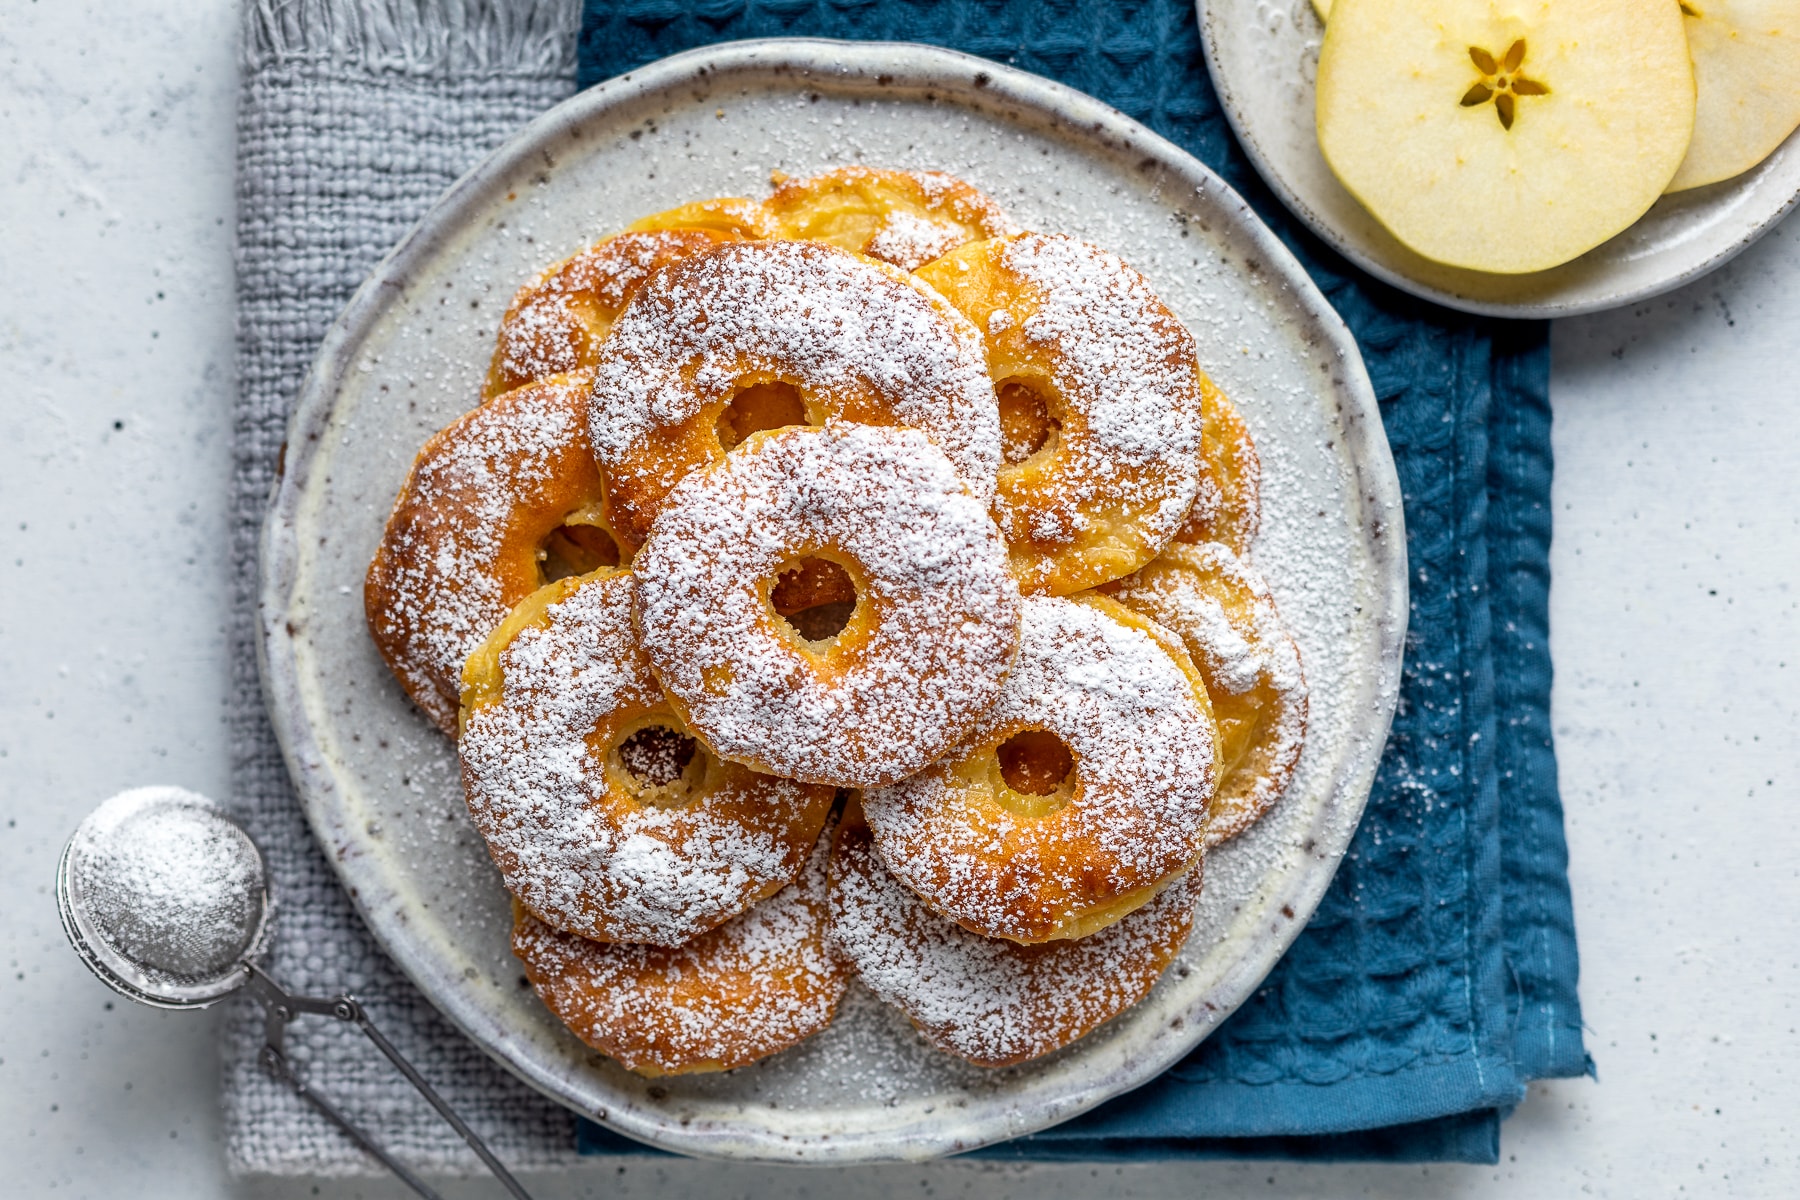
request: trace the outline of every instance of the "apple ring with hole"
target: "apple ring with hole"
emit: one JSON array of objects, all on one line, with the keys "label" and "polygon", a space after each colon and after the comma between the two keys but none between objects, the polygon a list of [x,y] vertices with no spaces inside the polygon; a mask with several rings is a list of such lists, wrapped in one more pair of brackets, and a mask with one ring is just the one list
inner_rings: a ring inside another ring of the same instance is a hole
[{"label": "apple ring with hole", "polygon": [[1014,232],[1015,225],[989,196],[963,181],[947,174],[847,166],[805,179],[782,179],[764,205],[784,238],[822,241],[884,261],[904,270],[913,270],[961,245]]},{"label": "apple ring with hole", "polygon": [[1219,734],[1219,781],[1207,835],[1209,848],[1240,834],[1275,806],[1291,782],[1304,746],[1309,710],[1308,690],[1297,645],[1284,625],[1262,576],[1223,545],[1172,546],[1140,571],[1101,590],[1179,637],[1205,680]]},{"label": "apple ring with hole", "polygon": [[1137,1003],[1147,994],[1188,939],[1203,872],[1198,863],[1137,910],[1090,936],[1028,945],[980,936],[931,911],[890,873],[876,852],[860,812],[853,808],[839,826],[830,863],[831,934],[870,991],[901,1010],[938,1049],[988,1068],[1010,1066],[1042,1056],[1071,1043]]},{"label": "apple ring with hole", "polygon": [[495,351],[482,390],[486,400],[535,380],[593,366],[600,347],[624,305],[658,266],[740,236],[736,231],[677,227],[625,232],[604,240],[551,267],[518,291],[501,320]]},{"label": "apple ring with hole", "polygon": [[1028,944],[1093,935],[1140,907],[1200,860],[1216,779],[1216,735],[1204,684],[1176,637],[1104,596],[1024,598],[1020,653],[999,698],[960,745],[924,770],[894,785],[863,791],[862,803],[877,849],[890,870],[933,910],[976,934]]},{"label": "apple ring with hole", "polygon": [[411,698],[442,731],[455,736],[463,664],[517,603],[549,581],[619,563],[619,549],[600,512],[604,486],[587,441],[585,413],[592,372],[577,372],[521,387],[469,412],[432,437],[421,450],[396,501],[364,581],[365,614],[376,647]]},{"label": "apple ring with hole", "polygon": [[1128,574],[1155,556],[1186,522],[1198,491],[1202,425],[1201,377],[1193,337],[1135,270],[1101,248],[1065,236],[1028,233],[964,246],[921,268],[917,275],[948,298],[984,333],[989,371],[999,401],[1005,464],[999,473],[993,505],[1023,591],[1035,594],[1070,594]]},{"label": "apple ring with hole", "polygon": [[[635,561],[641,641],[676,713],[720,756],[762,771],[819,784],[857,788],[892,783],[926,766],[958,741],[995,699],[1019,641],[1019,594],[1006,566],[1005,546],[983,503],[965,489],[952,463],[923,432],[833,422],[821,428],[801,427],[757,433],[717,465],[691,474],[675,488]],[[839,628],[802,630],[775,612],[771,597],[783,580],[830,563],[856,595]]]},{"label": "apple ring with hole", "polygon": [[469,660],[464,674],[463,727],[459,745],[468,808],[508,888],[538,919],[561,931],[600,941],[679,946],[736,916],[796,878],[832,808],[834,790],[764,775],[717,757],[670,708],[637,641],[632,616],[635,581],[630,571],[604,569],[552,583],[524,600]]},{"label": "apple ring with hole", "polygon": [[586,1044],[646,1077],[731,1070],[786,1049],[830,1025],[852,971],[830,936],[827,885],[830,830],[818,840],[796,881],[742,914],[678,947],[596,942],[551,928],[515,900],[512,948],[532,986],[551,1012]]},{"label": "apple ring with hole", "polygon": [[720,460],[755,431],[836,420],[920,429],[955,463],[963,483],[985,505],[991,496],[1000,459],[998,415],[977,332],[942,298],[898,269],[820,243],[778,241],[726,243],[669,265],[635,295],[600,350],[590,411],[590,433],[596,456],[608,478],[607,516],[629,550],[640,544],[673,487],[691,471]]},{"label": "apple ring with hole", "polygon": [[1199,378],[1202,404],[1201,468],[1196,498],[1187,518],[1176,534],[1173,542],[1192,544],[1215,542],[1224,544],[1239,556],[1246,555],[1260,527],[1260,460],[1247,427],[1235,405],[1203,372]]}]

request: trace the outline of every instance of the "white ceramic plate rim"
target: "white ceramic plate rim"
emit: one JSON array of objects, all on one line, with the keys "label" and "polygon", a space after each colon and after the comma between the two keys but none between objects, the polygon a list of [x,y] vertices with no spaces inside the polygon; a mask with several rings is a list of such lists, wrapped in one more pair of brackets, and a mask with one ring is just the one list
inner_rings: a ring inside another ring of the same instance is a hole
[{"label": "white ceramic plate rim", "polygon": [[352,845],[363,836],[335,803],[334,767],[306,718],[297,637],[287,620],[301,568],[296,529],[309,472],[319,456],[340,384],[356,360],[361,341],[418,266],[432,258],[492,189],[576,125],[703,78],[742,72],[792,75],[814,87],[911,86],[953,103],[959,95],[1057,121],[1065,133],[1156,164],[1233,214],[1238,229],[1343,369],[1335,389],[1356,501],[1380,516],[1365,529],[1375,610],[1364,615],[1376,628],[1380,657],[1367,714],[1316,818],[1306,863],[1269,902],[1291,910],[1188,1011],[1179,1035],[1163,1035],[1113,1070],[1051,1095],[1010,1093],[886,1132],[803,1141],[746,1125],[736,1130],[689,1128],[666,1111],[574,1079],[516,1055],[455,977],[422,952],[400,922],[389,923],[381,900],[395,890],[362,854],[327,855],[367,924],[386,952],[451,1022],[516,1075],[553,1098],[631,1137],[676,1152],[716,1157],[833,1163],[915,1160],[965,1151],[1057,1124],[1154,1077],[1181,1058],[1249,996],[1304,926],[1329,884],[1367,799],[1397,695],[1407,611],[1405,540],[1398,481],[1374,396],[1353,337],[1298,263],[1234,193],[1201,163],[1129,118],[1070,88],[972,56],[913,44],[773,39],[723,44],[676,55],[589,89],[537,118],[450,188],[365,282],[327,334],[301,390],[290,425],[284,470],[265,523],[261,547],[259,663],[271,718],[312,831],[324,847]]},{"label": "white ceramic plate rim", "polygon": [[[1721,247],[1703,238],[1685,239],[1672,254],[1668,269],[1636,285],[1596,293],[1592,283],[1550,290],[1545,299],[1523,302],[1498,302],[1437,287],[1406,273],[1388,260],[1400,246],[1384,233],[1391,246],[1365,239],[1328,221],[1260,145],[1254,126],[1262,116],[1257,105],[1240,102],[1218,53],[1215,26],[1224,11],[1241,12],[1247,0],[1194,0],[1206,66],[1223,111],[1241,148],[1262,178],[1289,211],[1346,258],[1375,277],[1413,295],[1471,314],[1516,319],[1539,319],[1574,316],[1621,307],[1664,294],[1725,265],[1775,227],[1800,201],[1800,188],[1774,196],[1775,204],[1737,222],[1738,232]],[[1706,193],[1727,216],[1762,173],[1778,165],[1776,159],[1800,155],[1800,148],[1792,137],[1764,163],[1735,178],[1679,195],[1696,198]],[[1480,272],[1458,272],[1479,287]],[[1590,253],[1602,253],[1608,243]]]}]

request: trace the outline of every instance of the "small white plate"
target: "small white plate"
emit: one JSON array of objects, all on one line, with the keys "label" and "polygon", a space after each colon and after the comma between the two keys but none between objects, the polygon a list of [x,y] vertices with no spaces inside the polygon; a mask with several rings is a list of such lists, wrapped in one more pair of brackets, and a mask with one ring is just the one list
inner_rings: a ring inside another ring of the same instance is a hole
[{"label": "small white plate", "polygon": [[1613,308],[1663,293],[1721,266],[1775,226],[1800,199],[1800,139],[1792,138],[1759,166],[1735,179],[1661,198],[1636,224],[1580,258],[1550,270],[1518,277],[1456,269],[1426,260],[1401,244],[1340,184],[1323,159],[1315,132],[1315,76],[1325,28],[1308,0],[1195,0],[1207,65],[1225,115],[1254,166],[1284,204],[1326,241],[1367,272],[1417,296],[1471,313],[1514,318],[1562,317]]},{"label": "small white plate", "polygon": [[[485,1050],[546,1094],[630,1136],[678,1152],[724,1157],[842,1162],[930,1158],[1042,1129],[1145,1081],[1182,1057],[1252,992],[1314,911],[1360,818],[1396,700],[1407,603],[1400,491],[1371,388],[1350,334],[1292,257],[1234,193],[1190,156],[1092,99],[1032,76],[929,47],[807,41],[745,42],[679,55],[584,92],[536,120],[448,192],[367,282],[329,334],[300,397],[262,550],[262,650],[270,712],[312,827],[376,937],[428,998]],[[583,1046],[517,981],[507,897],[465,809],[455,749],[412,708],[376,654],[366,630],[361,583],[394,497],[423,441],[474,403],[501,312],[519,281],[640,215],[703,197],[765,194],[771,169],[800,175],[855,161],[953,171],[1002,199],[1024,225],[1096,240],[1135,264],[1195,333],[1207,370],[1238,403],[1262,450],[1265,522],[1255,553],[1300,644],[1312,689],[1311,730],[1294,788],[1269,819],[1209,859],[1195,933],[1181,957],[1142,1004],[1059,1053],[1010,1070],[984,1071],[931,1049],[896,1012],[854,987],[835,1025],[797,1048],[732,1073],[643,1080]]]}]

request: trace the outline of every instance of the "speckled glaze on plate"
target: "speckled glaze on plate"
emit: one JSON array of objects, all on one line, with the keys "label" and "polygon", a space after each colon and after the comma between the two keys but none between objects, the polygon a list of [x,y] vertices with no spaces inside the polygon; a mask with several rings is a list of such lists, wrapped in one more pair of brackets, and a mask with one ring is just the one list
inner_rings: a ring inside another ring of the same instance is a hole
[{"label": "speckled glaze on plate", "polygon": [[1760,165],[1737,178],[1663,197],[1631,227],[1569,264],[1519,277],[1489,274],[1432,263],[1401,244],[1336,180],[1318,147],[1315,125],[1315,78],[1325,27],[1308,0],[1195,0],[1207,66],[1227,118],[1254,166],[1283,203],[1327,242],[1369,273],[1419,297],[1472,313],[1513,318],[1564,317],[1618,307],[1661,294],[1720,267],[1774,227],[1800,200],[1800,141],[1793,137]]},{"label": "speckled glaze on plate", "polygon": [[[914,1160],[960,1151],[1050,1126],[1145,1081],[1183,1056],[1253,991],[1314,910],[1360,817],[1394,708],[1406,614],[1405,550],[1399,489],[1371,388],[1350,334],[1292,258],[1231,190],[1191,157],[1095,100],[1032,76],[932,47],[768,40],[724,45],[673,57],[585,92],[544,115],[451,189],[365,284],[328,335],[301,395],[262,549],[262,656],[270,710],[311,825],[379,941],[436,1006],[483,1048],[543,1092],[625,1134],[674,1151],[718,1157],[819,1162]],[[1195,933],[1177,963],[1142,1004],[1064,1051],[1016,1068],[987,1072],[933,1051],[899,1015],[854,985],[834,1027],[799,1047],[732,1074],[642,1080],[583,1047],[517,981],[506,894],[465,811],[454,750],[405,699],[366,635],[360,585],[397,488],[427,436],[475,403],[499,316],[516,286],[548,263],[647,213],[706,196],[766,194],[771,169],[802,174],[853,161],[953,171],[1000,198],[1025,226],[1089,237],[1137,265],[1197,336],[1203,363],[1241,407],[1263,453],[1265,526],[1254,551],[1303,650],[1312,690],[1312,731],[1293,790],[1271,818],[1211,858]]]}]

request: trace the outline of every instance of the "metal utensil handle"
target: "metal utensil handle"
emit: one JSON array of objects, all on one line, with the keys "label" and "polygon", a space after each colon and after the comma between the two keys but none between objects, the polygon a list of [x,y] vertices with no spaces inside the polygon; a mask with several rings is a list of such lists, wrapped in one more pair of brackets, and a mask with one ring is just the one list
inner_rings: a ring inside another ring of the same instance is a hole
[{"label": "metal utensil handle", "polygon": [[478,1135],[466,1125],[415,1069],[370,1021],[360,1004],[346,996],[345,1000],[355,1008],[355,1024],[463,1138],[494,1175],[516,1200],[532,1200],[529,1195],[492,1153]]},{"label": "metal utensil handle", "polygon": [[255,964],[250,964],[251,988],[265,1006],[265,1063],[324,1113],[422,1195],[439,1200],[438,1196],[352,1126],[346,1118],[301,1082],[286,1060],[284,1049],[285,1025],[302,1013],[321,1015],[355,1025],[459,1134],[515,1200],[532,1199],[480,1139],[374,1025],[360,1003],[349,995],[327,999],[289,994]]},{"label": "metal utensil handle", "polygon": [[272,1046],[264,1046],[262,1053],[262,1061],[271,1074],[289,1085],[298,1095],[316,1108],[359,1146],[374,1157],[425,1200],[442,1200],[441,1196],[402,1163],[391,1156],[356,1126],[339,1110],[320,1094],[312,1090],[294,1070],[284,1055]]}]

